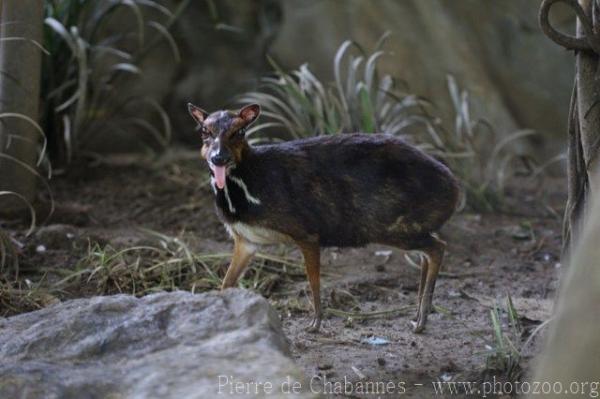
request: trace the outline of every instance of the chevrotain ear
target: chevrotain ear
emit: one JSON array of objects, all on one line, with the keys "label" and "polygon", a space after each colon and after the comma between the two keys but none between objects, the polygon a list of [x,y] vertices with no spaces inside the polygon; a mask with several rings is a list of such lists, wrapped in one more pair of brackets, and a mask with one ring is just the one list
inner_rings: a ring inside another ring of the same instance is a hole
[{"label": "chevrotain ear", "polygon": [[208,115],[208,113],[202,109],[190,103],[188,103],[188,110],[193,119],[199,124],[202,124]]},{"label": "chevrotain ear", "polygon": [[247,126],[256,120],[260,113],[260,106],[257,104],[251,104],[242,108],[239,112],[239,117],[243,119],[245,122]]}]

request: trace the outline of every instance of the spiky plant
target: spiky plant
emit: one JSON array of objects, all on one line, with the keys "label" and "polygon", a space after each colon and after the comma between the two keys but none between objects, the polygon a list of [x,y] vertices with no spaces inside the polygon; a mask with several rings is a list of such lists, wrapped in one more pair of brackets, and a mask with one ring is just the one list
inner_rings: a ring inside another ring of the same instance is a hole
[{"label": "spiky plant", "polygon": [[517,311],[513,304],[512,297],[508,295],[506,301],[506,311],[508,318],[508,332],[502,326],[500,311],[497,305],[490,310],[490,315],[494,339],[493,344],[488,346],[489,347],[486,359],[487,369],[503,372],[508,381],[514,381],[518,379],[522,372],[521,362],[522,358],[521,349],[521,339],[522,329]]},{"label": "spiky plant", "polygon": [[521,159],[531,159],[529,155],[519,154],[516,144],[537,133],[530,129],[519,130],[507,134],[498,132],[486,119],[473,117],[470,104],[469,93],[459,87],[454,77],[448,75],[447,80],[449,95],[453,106],[455,117],[453,128],[446,128],[438,118],[425,118],[419,119],[426,127],[428,133],[425,140],[421,139],[426,151],[444,160],[452,170],[461,180],[466,196],[466,203],[473,209],[479,211],[492,211],[502,207],[506,182],[507,178],[513,175],[515,162]]},{"label": "spiky plant", "polygon": [[[88,0],[50,0],[45,3],[45,36],[44,45],[51,55],[45,58],[42,78],[43,122],[45,129],[51,137],[54,150],[59,152],[59,157],[66,161],[85,144],[86,140],[104,130],[128,132],[135,128],[147,132],[160,145],[166,145],[171,135],[169,118],[160,105],[154,100],[137,96],[130,96],[121,89],[125,81],[142,74],[141,62],[155,47],[161,39],[170,45],[173,61],[179,61],[179,51],[169,29],[191,0],[183,0],[173,12],[155,0],[114,0],[101,2]],[[156,114],[162,125],[159,129],[147,121],[135,116],[141,109],[145,109]],[[119,13],[130,13],[132,23],[117,30],[111,29],[111,24]],[[158,14],[159,18],[149,19],[150,12]]]},{"label": "spiky plant", "polygon": [[263,108],[263,112],[270,120],[249,130],[249,135],[265,128],[284,127],[286,134],[284,138],[295,138],[347,132],[382,132],[390,134],[400,134],[406,126],[407,116],[420,112],[426,101],[420,97],[400,91],[396,80],[390,74],[381,74],[378,68],[378,60],[387,53],[381,49],[388,35],[382,37],[373,53],[367,54],[356,42],[346,41],[339,47],[333,61],[333,71],[335,78],[334,82],[322,83],[311,71],[307,64],[302,65],[299,69],[290,73],[284,72],[272,59],[270,61],[275,71],[274,76],[266,77],[261,80],[260,91],[250,92],[240,97],[240,102],[258,102]]}]

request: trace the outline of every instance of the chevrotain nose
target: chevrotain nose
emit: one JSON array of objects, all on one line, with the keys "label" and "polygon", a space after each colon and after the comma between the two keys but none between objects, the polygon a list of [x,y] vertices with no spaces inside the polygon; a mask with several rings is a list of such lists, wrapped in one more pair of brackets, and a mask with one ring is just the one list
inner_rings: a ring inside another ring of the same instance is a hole
[{"label": "chevrotain nose", "polygon": [[219,152],[211,156],[211,162],[216,166],[224,166],[228,164],[231,160],[231,159],[230,155],[222,152]]}]

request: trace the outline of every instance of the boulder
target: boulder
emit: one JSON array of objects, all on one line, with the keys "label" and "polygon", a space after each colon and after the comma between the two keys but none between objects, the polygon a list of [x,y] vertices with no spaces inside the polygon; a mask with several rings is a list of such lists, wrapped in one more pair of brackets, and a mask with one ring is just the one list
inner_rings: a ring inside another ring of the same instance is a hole
[{"label": "boulder", "polygon": [[[140,298],[127,295],[121,295],[72,300],[37,311],[0,320],[0,398],[210,398],[235,394],[247,397],[284,397],[287,389],[294,384],[305,386],[302,373],[288,357],[288,346],[277,315],[264,298],[245,290],[231,289],[226,291],[195,294],[187,292],[159,293]],[[305,392],[296,397],[313,397]]]}]

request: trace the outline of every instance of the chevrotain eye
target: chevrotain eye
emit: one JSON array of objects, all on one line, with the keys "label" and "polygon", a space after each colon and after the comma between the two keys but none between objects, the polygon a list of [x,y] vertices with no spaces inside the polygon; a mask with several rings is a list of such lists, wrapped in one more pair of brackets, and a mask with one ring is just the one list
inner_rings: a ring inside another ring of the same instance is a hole
[{"label": "chevrotain eye", "polygon": [[205,126],[201,125],[200,125],[197,130],[199,130],[202,138],[204,140],[210,139],[211,135],[209,131]]}]

